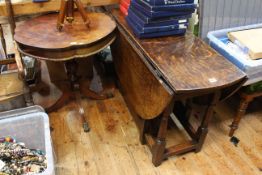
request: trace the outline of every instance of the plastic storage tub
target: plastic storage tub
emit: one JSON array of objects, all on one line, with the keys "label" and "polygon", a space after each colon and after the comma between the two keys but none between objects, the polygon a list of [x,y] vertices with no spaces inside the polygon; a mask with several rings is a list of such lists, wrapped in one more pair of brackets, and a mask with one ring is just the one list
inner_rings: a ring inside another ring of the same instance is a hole
[{"label": "plastic storage tub", "polygon": [[24,144],[31,149],[40,149],[45,151],[47,160],[47,169],[43,172],[37,175],[55,175],[54,164],[54,159],[52,147],[51,140],[49,125],[49,119],[46,113],[42,112],[42,107],[37,107],[32,107],[21,109],[0,113],[0,136],[10,136],[15,137],[17,141],[26,143]]},{"label": "plastic storage tub", "polygon": [[262,59],[256,60],[247,59],[247,58],[235,51],[229,47],[226,44],[229,40],[227,36],[228,31],[229,32],[243,30],[258,28],[262,28],[262,24],[258,24],[254,25],[250,25],[246,26],[220,30],[209,32],[207,36],[208,37],[210,46],[234,64],[244,72],[246,73],[248,77],[248,81],[244,85],[248,85],[262,81]]}]

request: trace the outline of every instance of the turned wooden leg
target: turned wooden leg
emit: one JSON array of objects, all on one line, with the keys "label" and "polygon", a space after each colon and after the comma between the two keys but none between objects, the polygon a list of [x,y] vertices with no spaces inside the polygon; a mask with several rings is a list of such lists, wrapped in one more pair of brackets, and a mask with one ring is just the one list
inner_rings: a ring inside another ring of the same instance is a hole
[{"label": "turned wooden leg", "polygon": [[159,166],[162,162],[164,158],[165,157],[163,157],[166,145],[166,137],[168,121],[169,115],[165,113],[162,117],[158,134],[157,138],[155,142],[155,144],[152,149],[152,161],[155,166]]},{"label": "turned wooden leg", "polygon": [[60,10],[57,22],[57,27],[58,31],[61,31],[63,27],[66,13],[66,8],[68,3],[69,2],[65,0],[61,0]]},{"label": "turned wooden leg", "polygon": [[146,144],[146,140],[145,135],[148,131],[148,129],[149,121],[147,120],[143,120],[142,122],[142,126],[140,130],[140,134],[139,138],[140,136],[140,141],[142,145]]},{"label": "turned wooden leg", "polygon": [[173,109],[174,103],[174,101],[172,101],[168,106],[163,113],[161,117],[160,126],[158,132],[157,138],[155,142],[155,143],[152,148],[152,161],[155,166],[159,166],[162,162],[164,158],[165,159],[164,155],[166,144],[166,139],[168,124],[168,120],[171,113]]},{"label": "turned wooden leg", "polygon": [[215,92],[217,93],[213,94],[208,105],[207,106],[205,113],[200,126],[197,131],[197,138],[198,138],[197,142],[197,146],[195,152],[199,152],[201,149],[203,145],[203,144],[208,132],[208,125],[212,116],[213,116],[214,111],[213,109],[216,104],[217,103],[219,99],[221,94],[220,92]]},{"label": "turned wooden leg", "polygon": [[237,114],[236,115],[234,118],[234,119],[231,125],[230,126],[231,130],[230,128],[229,136],[231,137],[235,134],[234,133],[238,128],[238,126],[242,117],[245,115],[246,111],[247,108],[249,104],[253,99],[246,98],[242,98],[240,102],[240,103]]},{"label": "turned wooden leg", "polygon": [[90,22],[90,21],[86,13],[83,5],[81,1],[79,0],[75,0],[75,3],[79,11],[79,12],[83,19],[85,24],[87,27],[88,28],[89,28]]}]

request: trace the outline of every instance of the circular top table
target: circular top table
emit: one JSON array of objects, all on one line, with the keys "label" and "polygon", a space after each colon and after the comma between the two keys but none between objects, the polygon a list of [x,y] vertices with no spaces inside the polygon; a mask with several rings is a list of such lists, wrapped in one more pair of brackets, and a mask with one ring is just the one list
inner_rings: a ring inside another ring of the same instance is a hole
[{"label": "circular top table", "polygon": [[79,13],[75,13],[75,19],[72,24],[66,24],[60,33],[57,29],[56,26],[58,14],[51,14],[37,17],[27,21],[21,24],[16,27],[15,34],[14,38],[18,44],[20,52],[26,55],[36,58],[45,60],[56,61],[64,61],[76,58],[82,57],[86,57],[94,54],[100,51],[105,48],[113,42],[115,38],[114,32],[116,25],[114,21],[110,17],[103,13],[88,13],[91,22],[89,30],[85,25]]},{"label": "circular top table", "polygon": [[110,17],[103,13],[87,13],[91,23],[88,29],[84,23],[79,13],[75,13],[73,24],[66,24],[60,33],[56,27],[57,25],[58,14],[50,14],[34,18],[21,24],[16,27],[14,38],[17,43],[19,51],[23,54],[34,58],[49,61],[60,61],[64,62],[67,73],[68,79],[70,82],[70,86],[67,82],[58,83],[57,86],[62,92],[62,96],[52,106],[47,109],[47,112],[51,112],[59,108],[72,98],[75,98],[80,107],[79,112],[82,117],[83,123],[84,131],[90,131],[86,119],[84,109],[81,104],[81,98],[82,94],[93,99],[105,99],[109,97],[107,94],[98,94],[89,89],[89,87],[85,87],[85,84],[78,80],[81,78],[77,75],[78,66],[75,59],[88,57],[97,53],[109,46],[115,39],[114,31],[116,27],[115,22]]}]

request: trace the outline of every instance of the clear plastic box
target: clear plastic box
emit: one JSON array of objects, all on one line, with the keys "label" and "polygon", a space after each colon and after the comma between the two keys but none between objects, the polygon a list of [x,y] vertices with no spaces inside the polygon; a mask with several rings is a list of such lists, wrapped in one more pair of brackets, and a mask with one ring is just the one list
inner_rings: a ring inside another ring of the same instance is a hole
[{"label": "clear plastic box", "polygon": [[246,73],[248,77],[248,81],[245,84],[245,86],[248,85],[262,81],[262,59],[254,60],[248,59],[246,58],[242,55],[237,52],[236,52],[226,44],[228,40],[229,40],[227,36],[228,32],[229,32],[252,29],[257,28],[262,28],[262,23],[260,24],[259,24],[244,26],[213,31],[209,32],[207,36],[208,37],[210,46],[215,49],[215,50],[226,58],[240,69]]},{"label": "clear plastic box", "polygon": [[10,136],[15,137],[17,141],[26,143],[24,144],[31,149],[38,149],[45,150],[46,154],[47,162],[47,169],[42,173],[37,174],[40,175],[55,175],[54,162],[54,158],[51,140],[49,124],[49,119],[47,114],[43,112],[42,108],[38,107],[32,107],[16,110],[0,113],[0,137],[5,136]]}]

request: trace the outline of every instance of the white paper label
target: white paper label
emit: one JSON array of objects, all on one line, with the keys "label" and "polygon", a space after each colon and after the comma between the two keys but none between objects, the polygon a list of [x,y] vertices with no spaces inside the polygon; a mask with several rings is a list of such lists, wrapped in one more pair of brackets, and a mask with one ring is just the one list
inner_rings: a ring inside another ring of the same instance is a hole
[{"label": "white paper label", "polygon": [[186,25],[182,24],[180,24],[179,27],[179,29],[186,29],[188,27]]},{"label": "white paper label", "polygon": [[2,169],[5,165],[5,164],[1,159],[0,162],[0,172]]},{"label": "white paper label", "polygon": [[186,23],[187,21],[187,19],[182,19],[184,20],[179,20],[179,23]]}]

